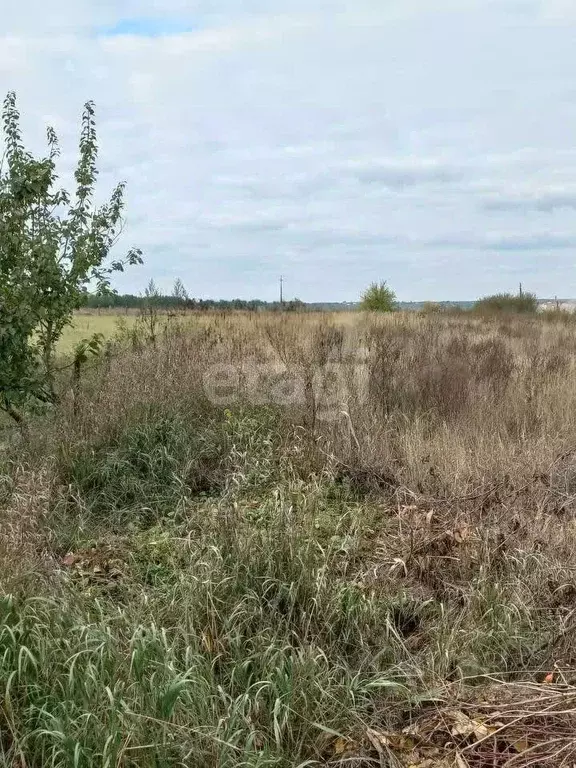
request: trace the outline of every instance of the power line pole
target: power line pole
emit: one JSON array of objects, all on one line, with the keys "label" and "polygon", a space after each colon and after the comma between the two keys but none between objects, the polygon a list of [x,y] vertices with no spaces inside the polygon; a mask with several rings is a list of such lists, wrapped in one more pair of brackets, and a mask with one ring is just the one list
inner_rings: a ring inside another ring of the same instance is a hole
[{"label": "power line pole", "polygon": [[282,310],[283,306],[283,289],[284,279],[282,275],[281,275],[279,280],[280,286],[280,307]]},{"label": "power line pole", "polygon": [[523,298],[523,289],[522,284],[520,281],[519,290],[519,297],[522,298]]}]

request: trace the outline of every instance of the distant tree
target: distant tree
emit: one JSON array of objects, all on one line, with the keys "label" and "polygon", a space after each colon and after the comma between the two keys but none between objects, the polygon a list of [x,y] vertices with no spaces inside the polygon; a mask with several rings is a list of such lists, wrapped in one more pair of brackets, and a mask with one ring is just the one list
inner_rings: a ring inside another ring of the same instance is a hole
[{"label": "distant tree", "polygon": [[372,283],[364,293],[361,298],[360,307],[361,311],[384,312],[391,312],[396,311],[398,307],[395,294],[385,281],[379,283]]},{"label": "distant tree", "polygon": [[75,172],[76,187],[73,195],[57,186],[56,161],[60,152],[57,136],[51,127],[47,129],[48,156],[36,159],[24,148],[15,94],[11,91],[5,99],[2,112],[5,146],[0,152],[3,161],[0,165],[0,407],[21,423],[24,419],[22,409],[32,400],[55,401],[54,358],[56,345],[66,325],[71,323],[74,311],[86,301],[88,284],[95,285],[98,294],[111,293],[110,278],[113,271],[123,271],[125,264],[142,263],[140,251],[132,249],[124,260],[109,260],[110,252],[121,232],[122,222],[124,183],[117,185],[107,203],[97,207],[94,202],[96,188],[98,147],[92,101],[86,104],[82,115],[78,162]]},{"label": "distant tree", "polygon": [[151,279],[145,289],[144,300],[139,313],[139,323],[144,327],[148,340],[152,345],[156,346],[158,328],[160,320],[160,309],[161,295],[153,279]]},{"label": "distant tree", "polygon": [[[198,299],[191,298],[181,299],[175,297],[173,288],[172,294],[164,295],[158,292],[154,299],[154,306],[161,310],[169,310],[184,306],[189,309],[229,311],[234,309],[239,310],[256,311],[261,310],[280,311],[280,302],[266,302],[256,299],[251,300],[239,299],[228,300]],[[103,308],[142,309],[150,305],[149,298],[145,295],[122,294],[111,293],[105,295],[87,294],[83,307],[94,309]],[[295,298],[289,304],[302,309],[307,309],[311,307]]]},{"label": "distant tree", "polygon": [[537,312],[538,308],[538,301],[535,294],[524,292],[516,295],[508,293],[494,294],[480,299],[474,304],[473,311],[483,314],[497,314],[508,313],[533,314]]},{"label": "distant tree", "polygon": [[286,303],[284,307],[285,311],[290,312],[299,312],[304,311],[305,307],[305,303],[298,298],[294,298]]},{"label": "distant tree", "polygon": [[425,301],[420,310],[422,314],[440,314],[446,311],[446,308],[441,304],[437,302],[429,301]]},{"label": "distant tree", "polygon": [[173,289],[172,296],[176,301],[180,305],[185,306],[189,300],[189,296],[183,283],[179,277],[175,281]]}]

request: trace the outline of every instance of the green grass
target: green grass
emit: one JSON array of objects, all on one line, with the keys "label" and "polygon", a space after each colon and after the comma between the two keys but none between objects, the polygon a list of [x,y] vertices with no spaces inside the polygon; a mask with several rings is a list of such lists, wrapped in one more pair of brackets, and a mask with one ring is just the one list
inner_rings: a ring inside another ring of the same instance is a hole
[{"label": "green grass", "polygon": [[137,319],[137,315],[124,313],[112,314],[95,314],[77,313],[76,314],[72,325],[65,328],[62,336],[58,344],[58,350],[60,354],[67,354],[73,350],[76,345],[84,339],[88,338],[97,333],[103,333],[106,339],[114,336],[117,330],[117,325],[119,320],[126,323],[127,327],[132,327]]},{"label": "green grass", "polygon": [[182,413],[140,415],[105,440],[62,447],[45,517],[42,550],[49,549],[53,564],[48,573],[0,599],[0,764],[61,768],[100,766],[321,766],[345,744],[360,746],[367,726],[397,729],[409,722],[420,701],[432,697],[438,680],[517,669],[538,662],[537,643],[547,636],[546,617],[518,591],[516,579],[530,569],[529,557],[518,555],[503,582],[491,570],[467,581],[466,598],[426,595],[412,581],[396,577],[375,581],[367,567],[378,536],[390,540],[390,561],[394,572],[393,542],[402,542],[397,520],[377,500],[358,496],[328,473],[301,479],[297,431],[290,435],[273,412],[224,412],[202,419]]},{"label": "green grass", "polygon": [[[355,731],[374,717],[374,708],[406,706],[410,698],[385,631],[389,602],[351,583],[343,569],[345,554],[357,546],[363,527],[355,517],[358,502],[330,499],[331,489],[321,483],[301,484],[284,465],[275,465],[274,490],[270,487],[272,448],[280,436],[262,432],[269,420],[229,414],[210,427],[174,417],[131,426],[109,445],[82,450],[59,469],[63,492],[49,515],[53,556],[60,565],[45,592],[0,600],[0,691],[4,691],[4,706],[0,709],[1,753],[4,766],[24,758],[26,766],[302,766],[333,751],[334,733]],[[220,463],[218,493],[207,496],[196,487],[200,464],[208,456],[211,476]],[[242,449],[249,443],[254,451],[248,458]]]}]

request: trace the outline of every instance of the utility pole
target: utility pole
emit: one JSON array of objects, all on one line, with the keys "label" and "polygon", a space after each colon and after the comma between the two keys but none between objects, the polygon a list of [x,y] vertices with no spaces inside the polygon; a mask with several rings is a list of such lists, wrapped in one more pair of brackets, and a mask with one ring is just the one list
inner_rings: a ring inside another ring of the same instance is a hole
[{"label": "utility pole", "polygon": [[280,286],[280,307],[282,310],[283,306],[283,289],[284,279],[282,275],[281,275],[279,280]]},{"label": "utility pole", "polygon": [[523,298],[523,289],[522,284],[520,281],[519,290],[519,297],[522,298]]}]

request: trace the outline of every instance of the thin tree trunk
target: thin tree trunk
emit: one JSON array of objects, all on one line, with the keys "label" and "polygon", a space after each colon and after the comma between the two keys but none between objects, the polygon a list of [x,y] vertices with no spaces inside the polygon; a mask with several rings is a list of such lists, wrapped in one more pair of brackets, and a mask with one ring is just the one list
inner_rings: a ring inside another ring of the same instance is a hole
[{"label": "thin tree trunk", "polygon": [[24,417],[20,411],[14,406],[10,404],[2,407],[9,416],[20,426],[24,425],[25,421]]},{"label": "thin tree trunk", "polygon": [[20,429],[21,433],[24,438],[28,438],[28,423],[21,411],[12,404],[8,403],[0,404],[0,409],[6,412],[13,420]]},{"label": "thin tree trunk", "polygon": [[52,321],[48,321],[46,325],[43,354],[43,359],[45,370],[47,387],[51,398],[55,399],[53,364],[53,341],[54,331]]}]

